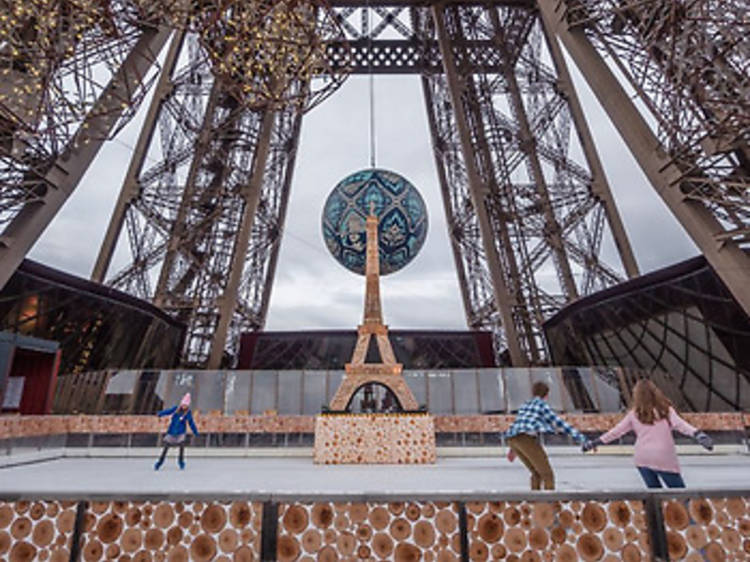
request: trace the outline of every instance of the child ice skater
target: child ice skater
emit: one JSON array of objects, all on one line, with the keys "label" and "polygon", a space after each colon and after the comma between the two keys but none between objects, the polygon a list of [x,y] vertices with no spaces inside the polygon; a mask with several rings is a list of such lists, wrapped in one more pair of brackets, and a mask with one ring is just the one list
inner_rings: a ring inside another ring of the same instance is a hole
[{"label": "child ice skater", "polygon": [[546,400],[549,393],[549,386],[542,382],[535,382],[532,387],[533,398],[521,406],[514,422],[505,434],[508,440],[509,449],[508,460],[512,462],[517,455],[531,473],[531,490],[539,490],[542,483],[545,490],[554,490],[554,474],[547,455],[539,440],[539,433],[554,433],[553,425],[562,429],[580,443],[586,443],[587,439],[583,435],[557,415],[549,405]]},{"label": "child ice skater", "polygon": [[633,389],[633,407],[618,424],[597,439],[584,444],[582,448],[584,452],[591,450],[602,444],[607,444],[632,431],[637,435],[634,450],[634,462],[645,483],[648,488],[662,488],[661,480],[669,488],[684,488],[685,484],[681,475],[672,432],[674,430],[694,438],[700,445],[709,450],[714,449],[711,438],[679,417],[666,396],[650,380],[639,380]]},{"label": "child ice skater", "polygon": [[181,470],[185,469],[184,453],[186,433],[188,423],[194,435],[198,436],[199,433],[194,422],[190,408],[191,398],[190,393],[186,393],[183,397],[179,405],[162,411],[157,414],[160,418],[168,415],[172,415],[167,432],[163,439],[164,447],[159,458],[153,467],[158,471],[164,462],[168,450],[170,446],[179,446],[179,452],[178,465]]}]

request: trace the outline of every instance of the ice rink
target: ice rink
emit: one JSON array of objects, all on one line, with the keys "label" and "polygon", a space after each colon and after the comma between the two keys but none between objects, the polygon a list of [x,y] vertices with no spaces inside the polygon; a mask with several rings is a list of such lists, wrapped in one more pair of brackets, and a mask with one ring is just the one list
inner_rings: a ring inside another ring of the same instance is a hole
[{"label": "ice rink", "polygon": [[[440,493],[445,494],[462,494],[520,492],[528,490],[528,473],[520,463],[510,463],[499,457],[465,458],[442,458],[435,465],[321,466],[313,464],[310,458],[298,457],[263,458],[191,457],[188,451],[186,471],[179,471],[172,453],[160,471],[153,470],[154,458],[142,457],[60,458],[0,468],[0,495],[27,494],[66,494],[107,495],[188,493],[193,494],[355,494],[400,495]],[[645,489],[629,456],[598,455],[554,455],[551,460],[556,473],[557,489],[561,491],[635,491]],[[680,457],[687,487],[705,489],[750,489],[750,456],[739,454],[685,456]]]}]

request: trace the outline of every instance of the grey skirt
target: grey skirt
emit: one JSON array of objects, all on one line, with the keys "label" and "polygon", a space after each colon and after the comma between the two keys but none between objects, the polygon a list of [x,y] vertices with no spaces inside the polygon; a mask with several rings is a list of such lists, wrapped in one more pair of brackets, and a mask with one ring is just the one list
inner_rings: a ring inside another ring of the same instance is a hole
[{"label": "grey skirt", "polygon": [[163,440],[164,443],[168,445],[178,445],[184,443],[186,435],[185,434],[177,435],[165,434]]}]

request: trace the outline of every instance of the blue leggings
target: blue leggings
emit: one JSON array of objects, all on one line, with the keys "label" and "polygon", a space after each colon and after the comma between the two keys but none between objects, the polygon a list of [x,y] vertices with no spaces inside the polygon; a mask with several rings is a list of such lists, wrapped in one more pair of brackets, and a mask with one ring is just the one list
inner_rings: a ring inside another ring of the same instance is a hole
[{"label": "blue leggings", "polygon": [[680,473],[661,471],[645,467],[637,467],[645,483],[648,488],[663,488],[659,478],[661,478],[668,488],[684,488],[685,484]]}]

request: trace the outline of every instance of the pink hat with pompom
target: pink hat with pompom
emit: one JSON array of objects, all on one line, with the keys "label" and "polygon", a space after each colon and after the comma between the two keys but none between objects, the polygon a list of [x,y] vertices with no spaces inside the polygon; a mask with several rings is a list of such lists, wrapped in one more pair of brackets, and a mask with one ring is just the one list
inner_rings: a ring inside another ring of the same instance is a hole
[{"label": "pink hat with pompom", "polygon": [[180,403],[180,406],[184,406],[189,407],[191,402],[191,395],[188,391],[183,397]]}]

